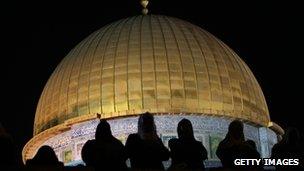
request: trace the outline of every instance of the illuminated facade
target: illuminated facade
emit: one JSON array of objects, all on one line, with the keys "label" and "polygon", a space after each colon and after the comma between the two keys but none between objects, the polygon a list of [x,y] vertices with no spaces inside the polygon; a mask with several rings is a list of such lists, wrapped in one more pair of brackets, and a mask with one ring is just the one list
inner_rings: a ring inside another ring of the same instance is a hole
[{"label": "illuminated facade", "polygon": [[245,63],[225,44],[206,31],[194,25],[179,19],[165,16],[153,15],[141,15],[120,20],[112,23],[93,33],[81,42],[63,59],[49,79],[41,95],[37,108],[34,125],[34,136],[26,145],[23,150],[23,159],[32,158],[39,147],[44,144],[52,145],[61,160],[68,164],[80,160],[79,151],[86,140],[93,138],[98,117],[109,119],[114,135],[123,141],[129,133],[136,131],[138,114],[148,111],[155,114],[158,132],[165,143],[171,137],[176,136],[176,129],[178,121],[183,117],[189,118],[193,123],[196,136],[207,148],[211,159],[217,160],[213,153],[218,141],[225,135],[229,122],[233,119],[242,119],[246,124],[245,134],[247,138],[253,139],[257,144],[263,156],[268,156],[270,147],[276,142],[276,135],[273,130],[278,133],[282,131],[279,126],[271,122],[263,93],[253,74]]}]

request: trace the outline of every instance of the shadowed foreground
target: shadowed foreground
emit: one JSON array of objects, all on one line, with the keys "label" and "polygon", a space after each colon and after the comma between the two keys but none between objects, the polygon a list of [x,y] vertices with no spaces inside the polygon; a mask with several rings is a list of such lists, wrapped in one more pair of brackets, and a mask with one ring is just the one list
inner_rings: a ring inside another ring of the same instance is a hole
[{"label": "shadowed foreground", "polygon": [[[96,170],[92,167],[48,167],[42,166],[44,167],[40,167],[24,168],[16,168],[12,167],[0,169],[1,170],[24,171],[94,171]],[[242,170],[242,169],[237,169],[221,168],[207,168],[204,170],[209,171],[221,171],[238,170]],[[129,171],[158,171],[160,170],[142,169],[129,169]],[[191,171],[189,170],[183,169],[185,170],[175,170],[178,171]],[[260,170],[258,169],[249,169],[252,170]],[[268,169],[270,170],[275,170],[273,169]],[[195,170],[190,170],[193,171],[197,171]],[[243,169],[243,170],[245,170],[247,169]],[[263,169],[266,170],[268,170],[267,169]]]}]

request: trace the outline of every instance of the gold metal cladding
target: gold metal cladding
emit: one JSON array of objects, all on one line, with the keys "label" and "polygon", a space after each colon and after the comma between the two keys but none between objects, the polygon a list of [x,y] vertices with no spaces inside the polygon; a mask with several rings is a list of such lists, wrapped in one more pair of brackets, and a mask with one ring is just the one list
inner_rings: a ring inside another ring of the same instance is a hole
[{"label": "gold metal cladding", "polygon": [[155,15],[141,15],[120,20],[110,24],[93,33],[81,42],[62,60],[49,79],[42,93],[37,107],[34,125],[34,135],[69,121],[70,123],[77,122],[72,118],[79,118],[95,113],[100,113],[100,118],[111,118],[135,115],[148,111],[154,113],[194,113],[238,118],[265,126],[270,122],[268,111],[264,96],[258,83],[250,69],[235,52],[222,42],[206,31],[185,21],[170,17]]}]

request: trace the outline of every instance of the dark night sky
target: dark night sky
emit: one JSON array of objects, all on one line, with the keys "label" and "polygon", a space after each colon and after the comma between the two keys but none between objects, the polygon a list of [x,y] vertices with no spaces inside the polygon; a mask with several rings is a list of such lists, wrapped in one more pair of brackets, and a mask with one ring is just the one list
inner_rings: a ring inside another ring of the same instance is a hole
[{"label": "dark night sky", "polygon": [[[2,49],[0,54],[1,64],[1,95],[2,95],[0,120],[7,130],[13,137],[19,149],[32,137],[32,131],[35,109],[45,83],[59,62],[74,46],[91,33],[108,23],[123,18],[140,14],[141,8],[138,0],[120,0],[112,1],[105,4],[99,4],[85,1],[81,3],[74,1],[64,4],[51,1],[40,1],[40,4],[27,2],[19,3],[13,3],[2,5],[1,24],[1,35]],[[274,0],[265,3],[265,0],[240,2],[236,1],[208,0],[199,1],[155,0],[150,0],[149,8],[152,14],[162,14],[177,17],[191,22],[209,31],[228,45],[247,63],[255,75],[263,90],[270,110],[271,119],[283,127],[290,126],[295,126],[303,131],[302,121],[303,83],[303,66],[302,62],[303,54],[303,24],[304,19],[300,4],[279,2]]]}]

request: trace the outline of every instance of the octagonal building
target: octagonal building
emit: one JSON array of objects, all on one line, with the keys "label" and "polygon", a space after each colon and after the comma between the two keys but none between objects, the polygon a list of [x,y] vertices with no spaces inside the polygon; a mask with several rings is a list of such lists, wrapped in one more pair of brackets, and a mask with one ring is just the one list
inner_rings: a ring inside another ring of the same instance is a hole
[{"label": "octagonal building", "polygon": [[170,138],[177,136],[176,130],[177,124],[182,118],[187,118],[192,122],[196,139],[203,142],[208,151],[209,164],[218,161],[215,153],[218,143],[225,137],[230,120],[239,119],[245,122],[245,137],[256,142],[262,157],[269,157],[272,145],[277,142],[277,134],[282,133],[282,129],[270,120],[269,113],[263,92],[250,69],[234,51],[221,41],[206,31],[188,22],[176,18],[158,15],[140,15],[119,20],[107,25],[91,34],[73,49],[69,53],[60,63],[52,74],[44,88],[37,107],[34,124],[34,136],[25,146],[23,150],[23,160],[32,158],[41,145],[49,145],[53,147],[59,159],[68,165],[81,162],[81,150],[84,143],[89,139],[94,138],[95,129],[101,117],[108,120],[111,126],[113,135],[124,142],[129,134],[137,131],[137,123],[138,115],[147,111],[154,114],[158,133],[166,146]]}]

